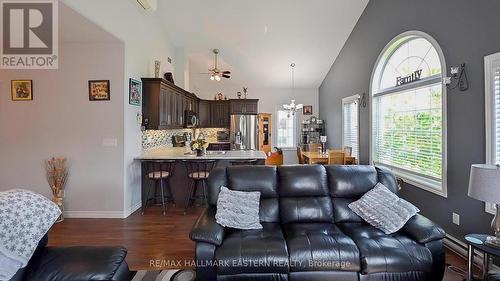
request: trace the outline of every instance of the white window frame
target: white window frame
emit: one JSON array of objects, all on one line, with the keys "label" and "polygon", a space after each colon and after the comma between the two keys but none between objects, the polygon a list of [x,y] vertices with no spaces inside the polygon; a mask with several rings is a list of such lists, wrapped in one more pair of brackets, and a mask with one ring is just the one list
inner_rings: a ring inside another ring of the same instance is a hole
[{"label": "white window frame", "polygon": [[342,147],[344,147],[348,145],[344,143],[344,133],[345,135],[344,128],[344,108],[345,104],[349,104],[354,102],[357,103],[357,116],[358,114],[357,121],[357,133],[358,151],[357,149],[358,155],[352,155],[357,158],[358,162],[359,162],[360,134],[360,118],[359,103],[360,95],[351,95],[353,96],[346,97],[342,99],[342,117],[341,121],[342,127]]},{"label": "white window frame", "polygon": [[[403,37],[414,36],[423,38],[430,42],[437,52],[441,63],[441,75],[436,75],[411,83],[411,84],[384,90],[383,93],[398,92],[411,88],[415,88],[415,85],[424,86],[429,85],[436,82],[439,76],[442,86],[442,120],[443,124],[442,129],[442,178],[440,183],[432,180],[427,180],[422,177],[416,176],[411,173],[389,167],[395,175],[411,185],[440,196],[447,198],[447,90],[446,85],[442,81],[447,72],[446,62],[442,50],[436,40],[431,36],[426,33],[419,31],[407,31],[393,38],[384,48],[380,53],[373,68],[370,83],[370,99],[373,101],[374,94],[373,83],[378,67],[386,52],[392,45]],[[370,101],[369,113],[370,123],[370,163],[374,163],[373,154],[374,150],[373,131],[373,102]]]},{"label": "white window frame", "polygon": [[280,148],[281,149],[287,150],[296,149],[298,142],[298,119],[299,112],[296,112],[293,116],[293,141],[292,146],[288,147],[282,147],[278,146],[279,130],[279,111],[285,111],[282,106],[276,106],[275,111],[275,125],[273,126],[275,131],[273,135],[275,136],[273,141],[274,145],[275,146]]},{"label": "white window frame", "polygon": [[[492,121],[495,119],[495,93],[491,86],[493,81],[491,79],[492,73],[491,71],[493,62],[500,60],[500,52],[498,53],[492,54],[484,57],[485,89],[485,109],[486,153],[486,163],[494,165],[495,164],[495,157],[496,149],[495,151],[496,141],[496,132],[494,128],[496,124]],[[496,211],[495,205],[491,203],[485,203],[485,212],[495,215]]]}]

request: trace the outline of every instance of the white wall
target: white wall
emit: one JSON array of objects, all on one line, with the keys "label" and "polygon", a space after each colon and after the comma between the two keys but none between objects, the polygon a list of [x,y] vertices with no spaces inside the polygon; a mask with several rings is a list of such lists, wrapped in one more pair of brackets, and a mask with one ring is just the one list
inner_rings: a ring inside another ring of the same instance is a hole
[{"label": "white wall", "polygon": [[173,58],[174,54],[174,49],[157,19],[152,13],[141,10],[136,2],[131,0],[64,0],[65,3],[92,21],[124,42],[125,48],[124,97],[123,105],[125,109],[123,121],[124,131],[124,161],[115,165],[122,165],[124,172],[124,217],[139,207],[140,201],[140,164],[132,159],[141,154],[141,135],[140,126],[137,122],[136,118],[142,111],[141,107],[128,105],[128,78],[154,77],[154,60],[161,60],[161,72],[173,72],[174,67],[166,61],[168,57]]},{"label": "white wall", "polygon": [[[115,39],[115,43],[105,42],[61,42],[59,48],[59,70],[0,70],[0,162],[0,190],[15,188],[23,188],[33,190],[51,198],[51,193],[45,177],[44,161],[52,156],[64,156],[68,158],[70,172],[67,186],[65,206],[71,215],[86,216],[93,216],[97,213],[113,216],[119,216],[123,207],[123,149],[124,145],[123,134],[124,51],[124,45]],[[10,82],[15,79],[33,79],[34,101],[11,101],[10,92]],[[88,92],[88,81],[94,79],[110,79],[111,101],[89,101]],[[101,144],[105,138],[117,140],[117,147],[106,147]]]}]

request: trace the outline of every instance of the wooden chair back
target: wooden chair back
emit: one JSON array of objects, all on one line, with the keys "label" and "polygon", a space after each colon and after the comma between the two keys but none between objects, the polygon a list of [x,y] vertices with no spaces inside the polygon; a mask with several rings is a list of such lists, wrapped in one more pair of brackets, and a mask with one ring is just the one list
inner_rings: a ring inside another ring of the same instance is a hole
[{"label": "wooden chair back", "polygon": [[302,150],[301,147],[297,147],[297,153],[298,163],[301,164],[305,164],[304,159],[302,154]]},{"label": "wooden chair back", "polygon": [[344,146],[343,149],[346,157],[348,157],[352,156],[352,154],[353,148],[349,146]]},{"label": "wooden chair back", "polygon": [[328,164],[331,165],[344,165],[345,163],[345,152],[339,151],[330,151],[329,153]]},{"label": "wooden chair back", "polygon": [[320,144],[308,144],[308,151],[311,152],[319,152],[319,150],[321,146]]}]

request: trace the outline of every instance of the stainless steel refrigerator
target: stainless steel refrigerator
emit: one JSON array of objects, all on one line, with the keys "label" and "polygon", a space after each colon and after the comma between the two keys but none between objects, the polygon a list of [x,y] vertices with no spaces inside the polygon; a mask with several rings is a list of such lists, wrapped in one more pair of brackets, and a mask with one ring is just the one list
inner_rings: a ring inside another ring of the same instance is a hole
[{"label": "stainless steel refrigerator", "polygon": [[231,115],[230,134],[231,150],[258,150],[258,120],[257,115]]}]

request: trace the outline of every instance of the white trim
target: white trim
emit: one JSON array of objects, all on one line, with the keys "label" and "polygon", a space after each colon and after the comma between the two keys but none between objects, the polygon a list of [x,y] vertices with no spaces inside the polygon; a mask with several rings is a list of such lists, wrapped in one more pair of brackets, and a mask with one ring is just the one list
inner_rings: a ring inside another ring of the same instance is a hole
[{"label": "white trim", "polygon": [[135,204],[136,205],[131,206],[126,210],[125,210],[124,214],[124,218],[126,218],[128,217],[136,211],[142,207],[142,202],[140,201]]},{"label": "white trim", "polygon": [[[484,57],[485,90],[485,114],[486,150],[486,164],[495,164],[495,149],[492,148],[496,145],[495,140],[496,136],[493,132],[493,127],[494,125],[492,121],[495,117],[495,112],[493,108],[495,105],[494,97],[494,93],[492,90],[491,72],[493,61],[500,61],[500,53],[495,53]],[[486,202],[485,205],[485,212],[495,215],[496,211],[494,204]]]},{"label": "white trim", "polygon": [[67,218],[120,218],[120,219],[124,218],[124,212],[122,211],[65,211],[64,213],[64,217]]},{"label": "white trim", "polygon": [[116,218],[123,219],[128,217],[136,211],[141,208],[141,202],[138,202],[138,203],[132,206],[126,210],[124,211],[65,211],[64,213],[64,217],[67,218]]},{"label": "white trim", "polygon": [[360,139],[360,111],[359,109],[360,95],[358,94],[355,95],[349,96],[342,99],[342,105],[341,124],[341,128],[342,126],[341,132],[342,148],[346,146],[344,142],[344,105],[350,103],[357,102],[357,116],[358,114],[357,123],[357,131],[358,151],[358,155],[355,155],[358,159],[359,162]]},{"label": "white trim", "polygon": [[[443,78],[447,72],[447,68],[444,54],[440,46],[434,38],[428,34],[421,31],[414,30],[402,33],[395,37],[383,48],[378,57],[373,68],[370,81],[369,92],[369,122],[370,126],[369,139],[369,154],[370,164],[373,164],[373,153],[374,149],[373,134],[373,108],[374,80],[375,75],[377,72],[379,63],[390,46],[394,44],[397,41],[405,37],[412,36],[422,37],[430,42],[438,54],[442,68],[441,73]],[[421,183],[415,185],[422,189],[447,198],[447,89],[445,84],[441,81],[442,87],[442,120],[443,124],[442,127],[442,174],[441,191],[436,190],[436,189]],[[413,182],[411,178],[407,178],[403,176],[402,178],[409,183]]]}]

